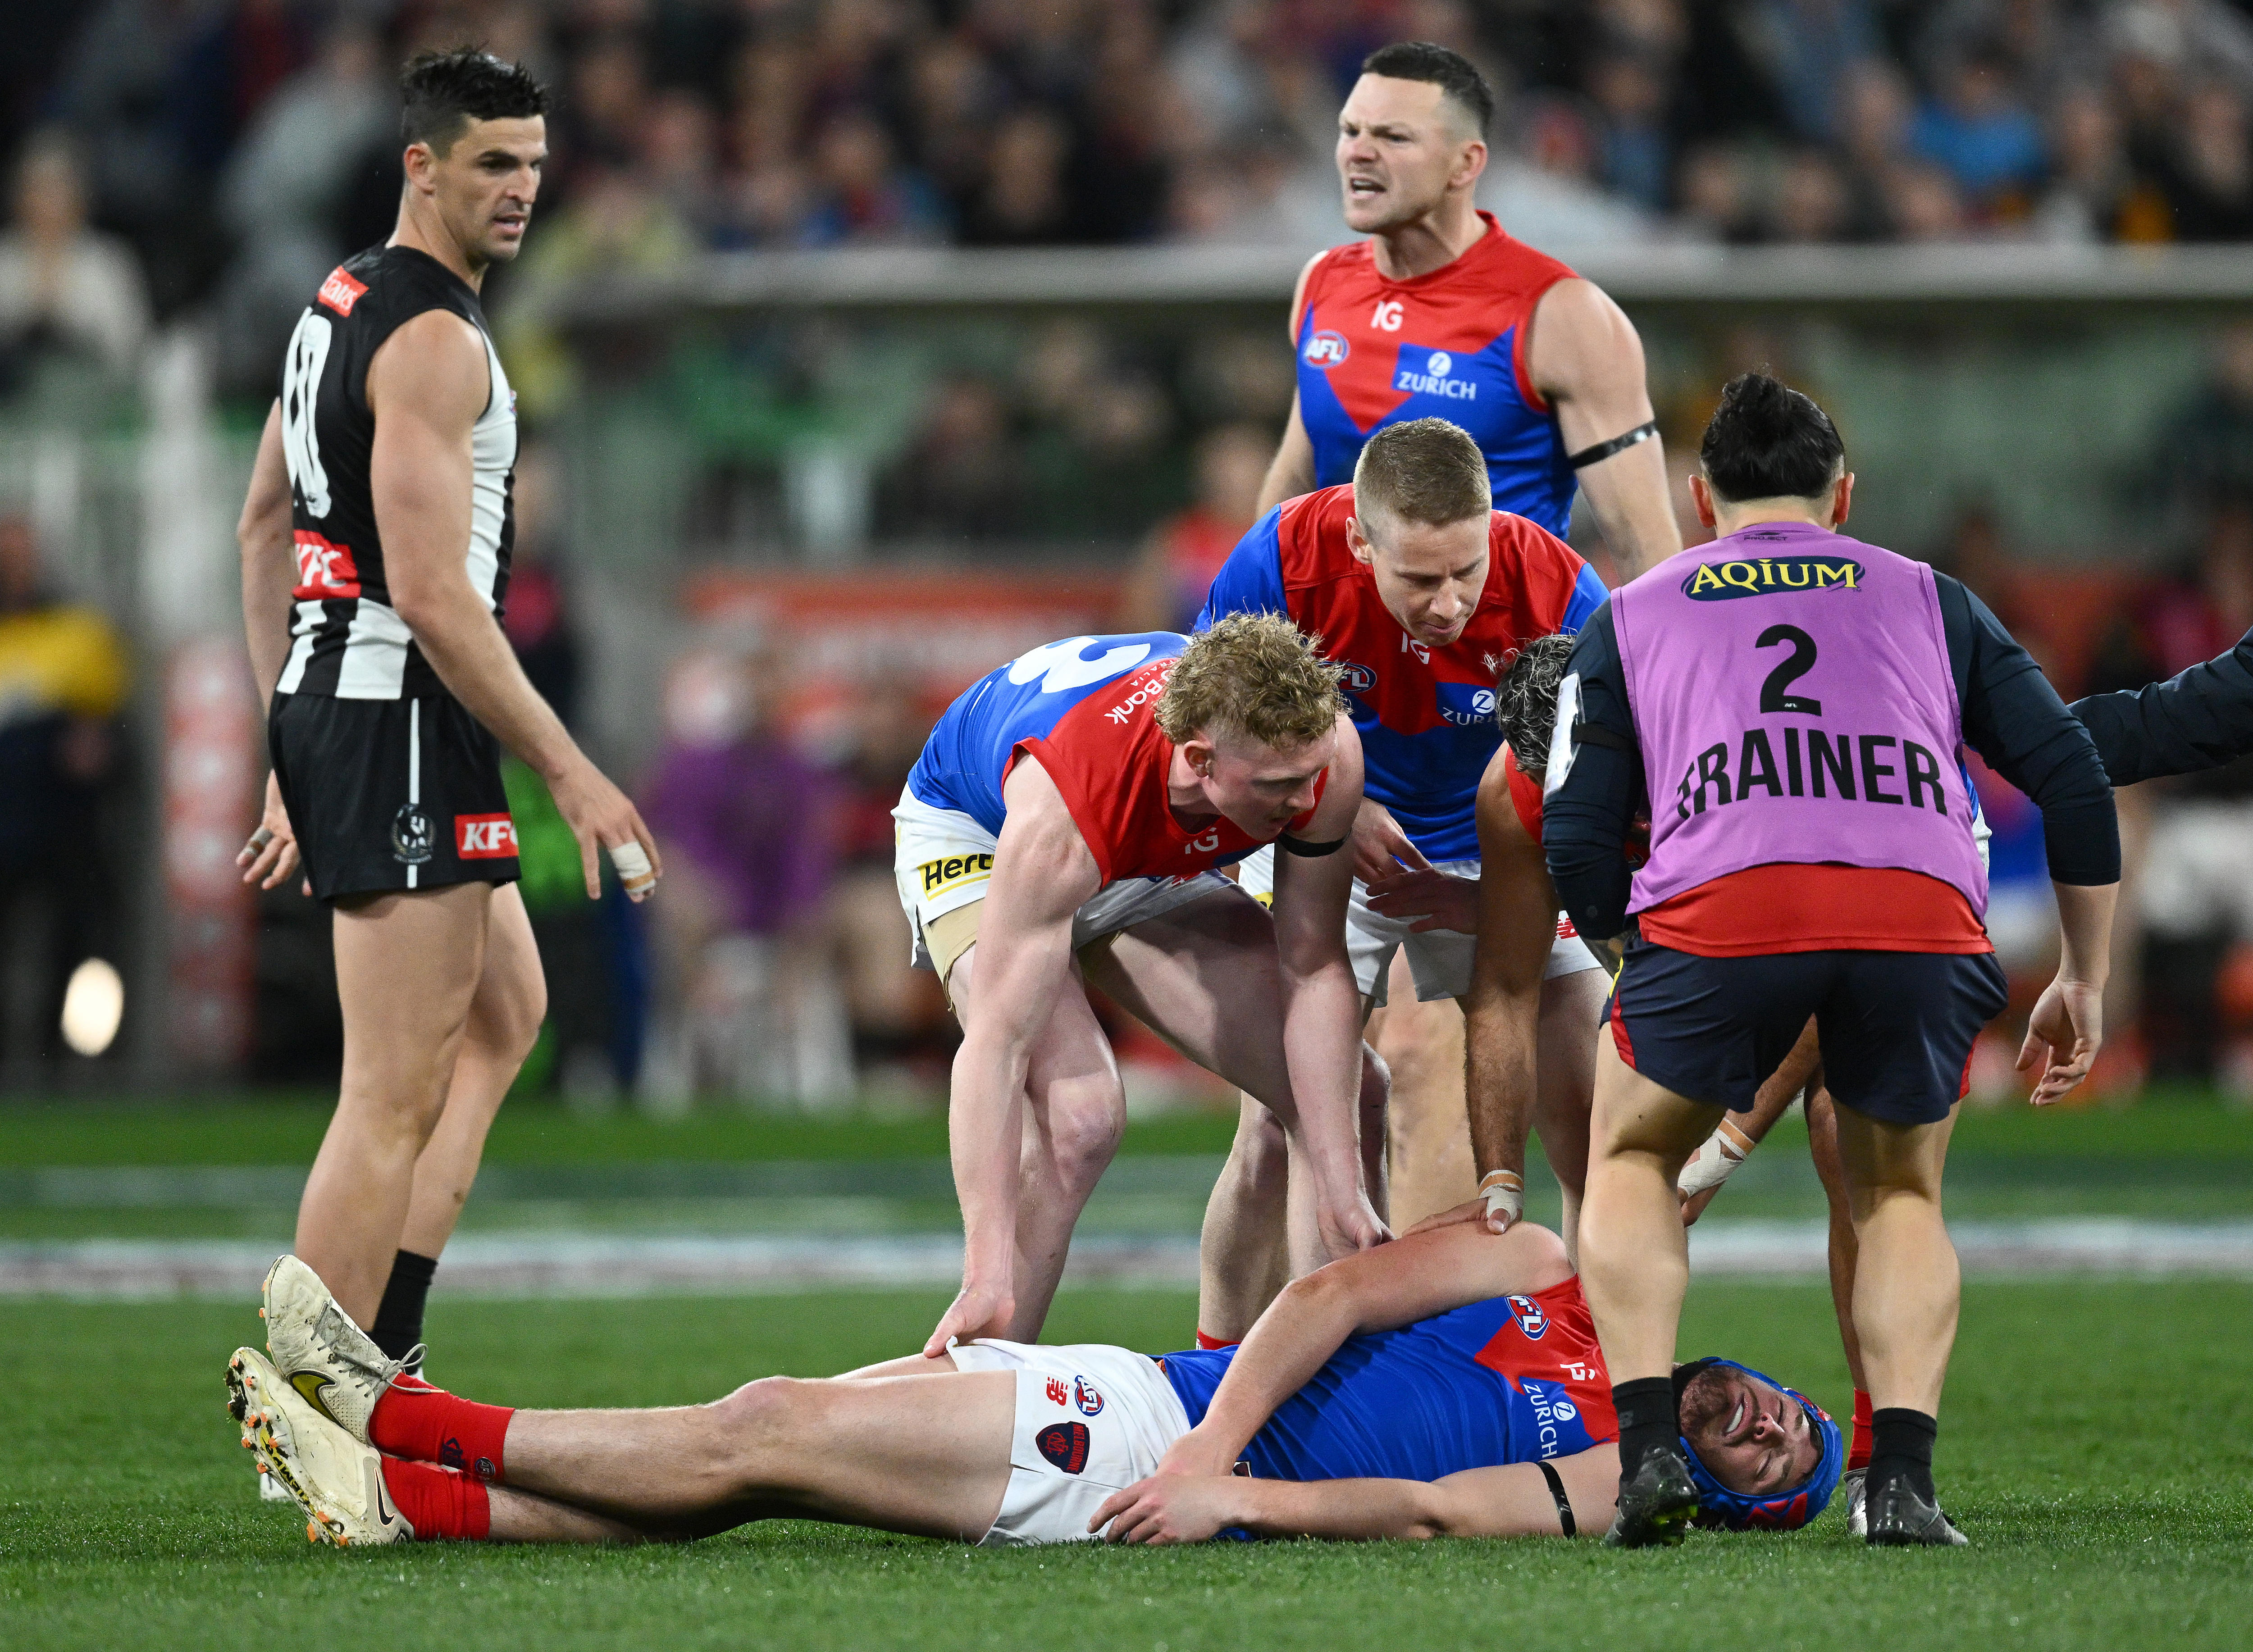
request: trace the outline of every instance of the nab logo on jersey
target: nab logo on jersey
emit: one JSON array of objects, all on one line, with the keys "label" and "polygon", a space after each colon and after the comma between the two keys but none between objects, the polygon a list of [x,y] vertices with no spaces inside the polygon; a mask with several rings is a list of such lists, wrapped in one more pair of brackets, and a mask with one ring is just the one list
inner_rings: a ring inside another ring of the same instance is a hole
[{"label": "nab logo on jersey", "polygon": [[1528,1340],[1538,1340],[1545,1333],[1550,1322],[1541,1307],[1531,1297],[1512,1294],[1506,1299],[1512,1315],[1521,1331]]},{"label": "nab logo on jersey", "polygon": [[1326,371],[1343,364],[1350,353],[1350,346],[1342,335],[1333,331],[1323,331],[1315,334],[1309,340],[1302,359],[1310,366]]}]

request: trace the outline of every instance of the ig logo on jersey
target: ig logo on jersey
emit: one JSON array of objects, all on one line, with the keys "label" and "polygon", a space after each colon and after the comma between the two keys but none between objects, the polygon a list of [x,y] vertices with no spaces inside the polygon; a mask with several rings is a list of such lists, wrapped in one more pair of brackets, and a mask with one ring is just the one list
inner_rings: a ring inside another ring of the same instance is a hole
[{"label": "ig logo on jersey", "polygon": [[1302,357],[1308,365],[1326,371],[1344,363],[1350,353],[1350,345],[1342,335],[1333,331],[1322,331],[1310,338]]},{"label": "ig logo on jersey", "polygon": [[1550,1323],[1544,1311],[1535,1300],[1529,1296],[1512,1294],[1506,1299],[1514,1320],[1528,1340],[1538,1340],[1545,1332]]}]

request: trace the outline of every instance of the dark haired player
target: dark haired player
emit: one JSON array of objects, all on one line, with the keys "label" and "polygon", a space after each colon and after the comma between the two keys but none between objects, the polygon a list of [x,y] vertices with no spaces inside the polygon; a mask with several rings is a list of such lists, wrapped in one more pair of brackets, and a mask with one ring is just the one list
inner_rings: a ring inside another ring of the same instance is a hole
[{"label": "dark haired player", "polygon": [[[1495,685],[1502,668],[1531,639],[1577,628],[1606,595],[1601,582],[1577,554],[1534,521],[1489,507],[1489,468],[1476,443],[1458,425],[1433,417],[1386,425],[1363,445],[1351,483],[1287,500],[1254,526],[1215,579],[1201,624],[1238,613],[1285,612],[1340,666],[1364,757],[1366,795],[1350,841],[1355,880],[1347,938],[1364,1014],[1385,1003],[1394,953],[1406,951],[1420,1000],[1464,1000],[1472,989],[1472,938],[1422,930],[1371,898],[1370,887],[1406,865],[1466,890],[1478,875],[1480,841],[1473,819],[1480,778],[1496,747]],[[1536,1026],[1547,1029],[1541,1072],[1547,1146],[1566,1191],[1568,1251],[1580,1188],[1589,1077],[1587,1031],[1602,996],[1593,958],[1552,910],[1520,1041],[1499,1058],[1508,1070],[1478,1090],[1495,1103],[1469,1117],[1470,1144],[1497,1232],[1521,1213],[1526,1126],[1534,1111]],[[1213,1342],[1240,1336],[1272,1293],[1271,1273],[1254,1263],[1280,1226],[1284,1158],[1280,1136],[1266,1111],[1247,1105],[1206,1227],[1200,1331]],[[1273,853],[1246,861],[1244,883],[1258,894],[1272,887]]]},{"label": "dark haired player", "polygon": [[[1579,487],[1622,575],[1632,575],[1681,547],[1635,327],[1602,290],[1564,264],[1516,240],[1474,203],[1496,101],[1478,68],[1454,50],[1410,40],[1371,53],[1340,114],[1336,156],[1346,226],[1370,238],[1318,254],[1301,272],[1289,317],[1298,386],[1289,423],[1259,499],[1261,507],[1351,479],[1361,447],[1376,430],[1431,416],[1464,428],[1485,458],[1493,506],[1565,538]],[[1449,1063],[1406,1057],[1452,1036],[1444,1011],[1402,1003],[1387,1011],[1372,1035],[1378,1049],[1401,1056],[1392,1103],[1395,1142],[1417,1158],[1402,1188],[1417,1204],[1452,1202],[1463,1189],[1438,1168],[1444,1144],[1463,1126],[1462,1072]],[[1393,822],[1373,791],[1364,839]],[[1468,858],[1468,792],[1475,773],[1463,785],[1464,845],[1454,858]],[[1473,1142],[1476,1170],[1495,1169]]]},{"label": "dark haired player", "polygon": [[[1839,1154],[1859,1257],[1852,1309],[1874,1411],[1866,1502],[1872,1544],[1951,1544],[1964,1540],[1940,1511],[1929,1467],[1961,1281],[1939,1203],[1948,1129],[1974,1038],[2006,995],[1982,924],[1987,886],[1957,748],[1966,742],[2041,807],[2061,931],[2061,965],[2031,1021],[2047,1060],[2034,1097],[2049,1100],[2081,1082],[2097,1051],[2119,857],[2117,821],[2096,748],[2024,652],[1964,587],[1907,558],[1841,536],[1854,482],[1832,422],[1812,401],[1761,374],[1733,380],[1705,435],[1692,496],[1720,536],[1618,590],[1583,630],[1559,694],[1544,802],[1545,857],[1566,909],[1586,935],[1629,934],[1598,1069],[1581,1262],[1622,1425],[1615,1544],[1671,1541],[1696,1507],[1696,1488],[1678,1447],[1669,1367],[1688,1267],[1677,1177],[1726,1111],[1744,1112],[1813,1016],[1837,1110]],[[1650,858],[1629,875],[1622,845],[1638,812],[1651,819]]]},{"label": "dark haired player", "polygon": [[[1617,1462],[1604,1370],[1582,1296],[1555,1234],[1525,1223],[1500,1237],[1462,1225],[1343,1258],[1287,1288],[1240,1347],[1147,1356],[1112,1345],[973,1341],[823,1380],[766,1377],[705,1406],[635,1411],[535,1412],[478,1403],[430,1388],[390,1385],[366,1339],[328,1303],[314,1364],[349,1424],[312,1406],[254,1349],[237,1350],[226,1378],[243,1442],[307,1512],[309,1538],[345,1547],[436,1540],[582,1544],[692,1539],[764,1518],[809,1518],[998,1546],[1075,1542],[1184,1543],[1230,1533],[1352,1538],[1594,1535],[1609,1516]],[[1819,1515],[1838,1481],[1838,1429],[1810,1400],[1734,1362],[1703,1359],[1678,1368],[1685,1459],[1696,1466],[1702,1516],[1721,1528],[1793,1529]]]},{"label": "dark haired player", "polygon": [[[487,268],[519,252],[540,186],[547,94],[522,66],[465,49],[418,57],[402,74],[405,184],[394,234],[333,270],[297,324],[260,445],[239,532],[249,650],[268,712],[271,772],[263,823],[244,851],[247,876],[275,888],[302,867],[311,893],[330,905],[345,1042],[339,1102],[302,1197],[295,1249],[393,1360],[412,1357],[431,1273],[474,1177],[486,1130],[544,1019],[545,982],[524,907],[498,754],[504,744],[540,772],[581,845],[589,896],[598,894],[596,847],[613,850],[638,896],[653,879],[656,850],[631,802],[590,763],[523,674],[498,624],[512,552],[515,401],[485,328],[478,295]],[[286,1327],[271,1328],[284,1373],[298,1350]]]}]

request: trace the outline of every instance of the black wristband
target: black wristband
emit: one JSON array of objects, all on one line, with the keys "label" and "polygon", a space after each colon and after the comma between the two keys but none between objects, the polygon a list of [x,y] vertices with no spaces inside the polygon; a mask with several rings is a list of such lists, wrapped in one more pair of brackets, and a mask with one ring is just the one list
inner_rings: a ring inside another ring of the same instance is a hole
[{"label": "black wristband", "polygon": [[1571,1504],[1559,1474],[1551,1461],[1542,1459],[1536,1463],[1545,1479],[1557,1508],[1563,1536],[1569,1538],[1577,1535],[1577,1524]]},{"label": "black wristband", "polygon": [[1287,833],[1279,837],[1278,845],[1286,853],[1306,858],[1321,858],[1333,854],[1343,847],[1350,840],[1346,838],[1323,842],[1311,841],[1294,838]]},{"label": "black wristband", "polygon": [[1654,418],[1612,439],[1595,444],[1567,456],[1567,465],[1576,471],[1601,462],[1659,435],[1659,422]]}]

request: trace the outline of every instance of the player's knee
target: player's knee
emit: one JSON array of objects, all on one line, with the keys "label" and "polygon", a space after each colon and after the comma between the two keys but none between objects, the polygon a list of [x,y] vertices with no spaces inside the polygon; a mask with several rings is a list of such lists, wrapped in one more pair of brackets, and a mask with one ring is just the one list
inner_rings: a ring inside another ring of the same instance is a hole
[{"label": "player's knee", "polygon": [[715,1436],[708,1460],[732,1489],[771,1479],[778,1448],[786,1444],[806,1420],[809,1403],[820,1384],[777,1375],[755,1380],[708,1405]]},{"label": "player's knee", "polygon": [[1123,1104],[1115,1104],[1107,1097],[1051,1109],[1049,1132],[1051,1149],[1060,1177],[1069,1184],[1092,1186],[1113,1161],[1123,1140],[1125,1119]]},{"label": "player's knee", "polygon": [[484,982],[471,1025],[478,1037],[498,1054],[518,1063],[529,1056],[546,1018],[548,1000],[544,975],[535,957],[527,967],[511,969]]}]

